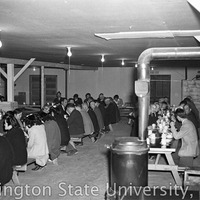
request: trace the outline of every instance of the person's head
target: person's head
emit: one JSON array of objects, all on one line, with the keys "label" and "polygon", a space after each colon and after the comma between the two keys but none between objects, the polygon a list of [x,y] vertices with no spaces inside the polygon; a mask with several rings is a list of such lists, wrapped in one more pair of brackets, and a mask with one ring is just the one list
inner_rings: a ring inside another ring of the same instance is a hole
[{"label": "person's head", "polygon": [[110,98],[105,98],[105,104],[108,105],[109,105],[111,101],[110,102]]},{"label": "person's head", "polygon": [[161,108],[164,110],[166,110],[168,106],[166,102],[164,100],[161,105],[163,106]]},{"label": "person's head", "polygon": [[45,104],[42,109],[43,112],[47,114],[50,112],[50,106],[47,104]]},{"label": "person's head", "polygon": [[14,113],[14,117],[18,120],[20,120],[22,117],[22,109],[21,108],[17,108],[12,112]]},{"label": "person's head", "polygon": [[183,108],[185,112],[186,116],[187,115],[191,112],[191,109],[189,105],[187,104],[185,104]]},{"label": "person's head", "polygon": [[99,98],[101,101],[105,99],[103,98],[105,98],[103,93],[100,93],[99,96]]},{"label": "person's head", "polygon": [[114,95],[113,99],[116,101],[119,99],[119,95]]},{"label": "person's head", "polygon": [[72,103],[68,103],[66,106],[67,112],[70,114],[74,111],[75,107],[76,106]]},{"label": "person's head", "polygon": [[59,90],[56,94],[56,97],[59,98],[61,97],[61,92]]},{"label": "person's head", "polygon": [[74,94],[73,96],[74,100],[77,100],[79,98],[78,94]]},{"label": "person's head", "polygon": [[75,103],[75,106],[76,110],[81,111],[82,109],[82,104]]},{"label": "person's head", "polygon": [[6,130],[10,130],[11,129],[19,126],[17,121],[15,117],[14,118],[14,114],[13,111],[10,111],[6,112],[6,113],[3,118],[4,124],[5,131]]},{"label": "person's head", "polygon": [[95,102],[94,101],[90,101],[89,106],[91,108],[94,110],[95,106]]},{"label": "person's head", "polygon": [[156,111],[157,113],[160,109],[160,107],[159,102],[155,102],[154,104],[156,107]]},{"label": "person's head", "polygon": [[183,107],[188,103],[184,100],[182,100],[179,104],[180,109],[181,108],[185,108]]},{"label": "person's head", "polygon": [[85,111],[88,111],[89,107],[88,109],[88,104],[86,103],[84,103],[83,102],[82,107]]},{"label": "person's head", "polygon": [[91,97],[91,94],[90,93],[86,93],[85,96],[86,100],[87,99]]},{"label": "person's head", "polygon": [[68,102],[66,98],[62,98],[61,101],[61,103],[65,108]]},{"label": "person's head", "polygon": [[185,109],[179,108],[177,108],[175,112],[175,116],[177,120],[181,122],[186,118],[187,118],[187,116],[184,110]]},{"label": "person's head", "polygon": [[156,113],[156,105],[154,104],[150,104],[149,111],[149,113]]},{"label": "person's head", "polygon": [[41,125],[42,123],[40,116],[36,113],[32,113],[34,114],[30,114],[25,117],[23,121],[24,123],[24,125],[26,129],[29,128],[30,128],[35,125]]},{"label": "person's head", "polygon": [[75,102],[73,98],[69,98],[67,102],[67,103],[71,103],[74,104]]}]

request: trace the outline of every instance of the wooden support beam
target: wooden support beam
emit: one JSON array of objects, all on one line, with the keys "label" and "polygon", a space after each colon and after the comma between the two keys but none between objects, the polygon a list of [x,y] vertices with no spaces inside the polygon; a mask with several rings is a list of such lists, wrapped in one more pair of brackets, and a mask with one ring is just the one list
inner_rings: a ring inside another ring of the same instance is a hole
[{"label": "wooden support beam", "polygon": [[41,109],[44,105],[44,66],[41,66]]},{"label": "wooden support beam", "polygon": [[[56,68],[65,69],[63,70],[69,69],[69,68],[68,64],[54,63],[50,62],[34,61],[30,64],[38,67],[45,66],[45,68]],[[17,59],[8,58],[0,57],[0,63],[5,64],[10,64],[21,65],[25,65],[27,62],[27,60]],[[70,65],[70,69],[73,70],[98,70],[98,67],[82,66],[74,65]]]},{"label": "wooden support beam", "polygon": [[7,64],[7,101],[13,102],[14,100],[14,64]]},{"label": "wooden support beam", "polygon": [[21,75],[31,64],[35,59],[36,58],[31,58],[22,68],[15,76],[14,79],[15,82]]},{"label": "wooden support beam", "polygon": [[7,75],[5,71],[0,67],[0,72],[7,80]]}]

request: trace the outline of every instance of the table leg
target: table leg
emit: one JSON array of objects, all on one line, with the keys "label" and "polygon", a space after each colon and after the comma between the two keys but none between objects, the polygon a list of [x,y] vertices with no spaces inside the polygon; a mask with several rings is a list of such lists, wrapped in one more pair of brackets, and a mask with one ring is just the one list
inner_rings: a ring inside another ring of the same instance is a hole
[{"label": "table leg", "polygon": [[[176,184],[180,186],[182,186],[182,181],[179,175],[178,170],[178,165],[177,168],[175,168],[173,167],[171,171],[175,180]],[[165,153],[167,161],[170,166],[176,166],[172,157],[171,153]]]},{"label": "table leg", "polygon": [[157,165],[160,159],[161,155],[162,154],[158,154],[156,157],[155,165]]}]

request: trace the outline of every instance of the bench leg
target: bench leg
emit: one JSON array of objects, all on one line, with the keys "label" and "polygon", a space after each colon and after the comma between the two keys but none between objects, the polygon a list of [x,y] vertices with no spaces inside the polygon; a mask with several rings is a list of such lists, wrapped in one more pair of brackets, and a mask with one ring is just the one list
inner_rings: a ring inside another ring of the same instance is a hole
[{"label": "bench leg", "polygon": [[17,171],[15,169],[13,172],[12,180],[15,185],[20,185],[20,182],[18,178]]}]

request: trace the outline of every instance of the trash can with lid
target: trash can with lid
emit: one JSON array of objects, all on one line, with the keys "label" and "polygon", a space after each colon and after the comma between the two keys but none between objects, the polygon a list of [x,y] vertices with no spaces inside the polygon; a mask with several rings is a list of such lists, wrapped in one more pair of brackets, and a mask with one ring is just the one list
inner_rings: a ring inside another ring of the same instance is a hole
[{"label": "trash can with lid", "polygon": [[[148,185],[148,148],[146,142],[147,141],[141,141],[136,137],[118,137],[120,138],[116,138],[110,147],[110,153],[111,151],[110,158],[110,190],[115,193],[120,193],[125,191],[125,187],[128,191],[128,189],[133,189],[133,185],[135,187],[144,187]],[[119,194],[120,196],[123,194]]]}]

